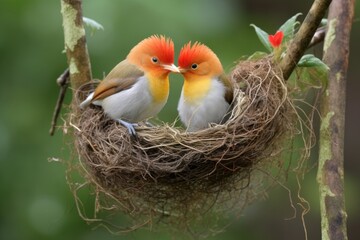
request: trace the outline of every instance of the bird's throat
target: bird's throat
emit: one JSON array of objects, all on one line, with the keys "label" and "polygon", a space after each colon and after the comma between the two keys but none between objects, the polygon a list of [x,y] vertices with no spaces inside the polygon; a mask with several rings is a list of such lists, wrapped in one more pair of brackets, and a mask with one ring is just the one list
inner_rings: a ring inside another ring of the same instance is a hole
[{"label": "bird's throat", "polygon": [[194,102],[203,99],[210,89],[211,85],[211,79],[209,78],[205,78],[201,79],[185,79],[183,87],[183,94],[186,100],[187,101]]},{"label": "bird's throat", "polygon": [[153,97],[155,102],[162,102],[167,100],[169,93],[169,78],[167,77],[163,78],[153,77],[149,76],[151,77],[148,77],[150,91]]}]

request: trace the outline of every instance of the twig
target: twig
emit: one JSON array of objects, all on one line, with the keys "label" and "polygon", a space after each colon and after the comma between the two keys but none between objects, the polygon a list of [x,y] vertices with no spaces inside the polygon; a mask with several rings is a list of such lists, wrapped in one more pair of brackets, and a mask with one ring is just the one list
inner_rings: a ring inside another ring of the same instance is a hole
[{"label": "twig", "polygon": [[55,131],[57,120],[60,113],[63,102],[69,83],[69,69],[67,68],[59,77],[57,80],[57,84],[60,86],[60,90],[56,105],[54,110],[51,125],[51,129],[50,127],[49,133],[52,137],[53,136]]},{"label": "twig", "polygon": [[344,189],[344,142],[345,120],[346,82],[346,78],[348,65],[349,47],[349,42],[354,10],[355,0],[334,0],[331,5],[329,11],[327,32],[324,45],[324,55],[323,60],[330,69],[328,77],[329,81],[328,85],[323,94],[320,109],[322,118],[320,132],[319,164],[317,178],[319,184],[322,236],[322,240],[347,240],[347,230],[346,226],[347,216],[345,208]]},{"label": "twig", "polygon": [[82,2],[81,0],[61,0],[61,11],[63,18],[63,23],[64,33],[65,47],[70,74],[70,80],[73,91],[75,91],[83,84],[91,80],[91,70],[88,52],[86,42],[85,32],[83,24],[82,7],[81,8]]},{"label": "twig", "polygon": [[284,78],[288,79],[290,75],[296,66],[296,65],[308,47],[310,42],[326,11],[332,0],[315,0],[308,13],[302,24],[290,44],[286,54],[280,63],[280,66],[282,70]]}]

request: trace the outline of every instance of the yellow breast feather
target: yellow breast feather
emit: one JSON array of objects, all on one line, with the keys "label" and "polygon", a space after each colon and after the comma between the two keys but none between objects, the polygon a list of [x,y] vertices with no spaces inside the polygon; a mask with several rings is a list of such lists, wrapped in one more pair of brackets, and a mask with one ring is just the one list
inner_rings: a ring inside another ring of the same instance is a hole
[{"label": "yellow breast feather", "polygon": [[159,78],[151,76],[148,76],[149,84],[150,91],[153,97],[155,102],[162,102],[167,100],[169,93],[169,79],[168,77],[164,78]]},{"label": "yellow breast feather", "polygon": [[183,90],[184,98],[188,101],[192,102],[193,101],[201,100],[207,94],[210,89],[211,85],[211,79],[209,78],[205,78],[201,79],[191,80],[185,79],[183,87]]}]

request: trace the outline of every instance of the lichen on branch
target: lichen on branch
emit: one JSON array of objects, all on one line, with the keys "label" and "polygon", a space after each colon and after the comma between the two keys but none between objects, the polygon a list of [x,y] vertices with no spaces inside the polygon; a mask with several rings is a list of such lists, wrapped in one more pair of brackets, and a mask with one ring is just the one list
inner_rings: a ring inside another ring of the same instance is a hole
[{"label": "lichen on branch", "polygon": [[355,0],[334,0],[331,5],[329,11],[327,31],[325,39],[323,60],[329,68],[328,83],[321,100],[320,112],[322,120],[320,129],[319,162],[317,178],[319,185],[322,234],[322,240],[347,240],[347,216],[345,208],[344,185],[344,143],[345,121],[346,81],[346,77],[348,65],[349,47],[350,34],[354,13]]}]

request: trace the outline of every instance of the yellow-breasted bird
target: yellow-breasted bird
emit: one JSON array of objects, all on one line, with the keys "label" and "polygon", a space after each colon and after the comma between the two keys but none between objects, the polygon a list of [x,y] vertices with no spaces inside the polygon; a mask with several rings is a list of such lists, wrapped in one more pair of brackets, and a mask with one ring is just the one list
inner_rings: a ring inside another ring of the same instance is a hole
[{"label": "yellow-breasted bird", "polygon": [[213,51],[205,45],[197,42],[192,45],[190,41],[188,44],[184,45],[180,52],[178,60],[178,66],[180,71],[184,77],[184,83],[178,106],[179,115],[181,120],[186,127],[188,131],[195,131],[208,128],[210,123],[221,123],[226,120],[226,116],[233,98],[233,86],[231,82],[227,77],[224,72],[221,62]]},{"label": "yellow-breasted bird", "polygon": [[83,108],[92,103],[101,106],[107,115],[127,128],[130,134],[136,135],[135,127],[135,123],[157,115],[163,107],[167,101],[169,93],[169,78],[168,76],[170,72],[179,72],[178,68],[173,64],[174,60],[174,45],[172,40],[163,36],[154,35],[143,40],[131,49],[125,60],[116,65],[106,77],[102,80],[93,93],[88,96],[86,100],[81,103],[79,107]]}]

